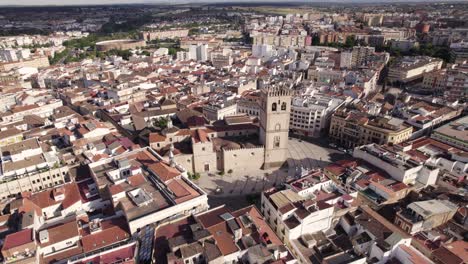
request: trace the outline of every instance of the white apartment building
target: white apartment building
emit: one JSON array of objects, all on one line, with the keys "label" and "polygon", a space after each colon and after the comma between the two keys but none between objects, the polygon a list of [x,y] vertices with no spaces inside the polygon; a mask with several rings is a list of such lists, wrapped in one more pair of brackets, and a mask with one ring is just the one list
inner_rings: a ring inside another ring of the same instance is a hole
[{"label": "white apartment building", "polygon": [[334,70],[336,69],[321,67],[313,66],[309,68],[308,72],[307,79],[312,80],[318,83],[323,83],[328,84],[336,82],[340,82],[344,79],[345,72],[340,70]]},{"label": "white apartment building", "polygon": [[176,54],[176,60],[181,61],[185,61],[190,60],[190,56],[189,52],[183,51],[178,51]]},{"label": "white apartment building", "polygon": [[331,116],[334,111],[345,102],[343,99],[321,94],[315,94],[317,95],[302,97],[297,97],[293,98],[292,102],[290,120],[290,127],[293,133],[294,133],[306,136],[316,137],[320,136],[322,132],[327,130],[329,125]]},{"label": "white apartment building", "polygon": [[190,60],[201,61],[207,61],[209,58],[208,48],[208,44],[193,44],[189,46],[189,58]]},{"label": "white apartment building", "polygon": [[286,189],[282,190],[273,189],[262,193],[261,204],[261,210],[267,222],[277,234],[280,239],[288,246],[291,246],[292,240],[296,239],[305,234],[309,234],[321,231],[325,231],[331,228],[335,209],[334,204],[335,200],[324,201],[316,202],[316,194],[326,190],[328,191],[334,188],[331,180],[314,173],[289,183],[286,185]]},{"label": "white apartment building", "polygon": [[54,113],[54,109],[59,108],[57,107],[63,106],[62,100],[56,99],[51,99],[46,103],[18,106],[4,113],[1,117],[0,125],[21,121],[23,120],[24,116],[33,114],[45,118],[50,116]]},{"label": "white apartment building", "polygon": [[354,148],[353,157],[361,159],[383,170],[387,173],[394,179],[403,183],[424,186],[433,185],[437,182],[439,170],[439,168],[430,166],[426,166],[423,162],[412,159],[410,155],[401,151],[396,152],[375,144],[371,144]]},{"label": "white apartment building", "polygon": [[238,111],[237,103],[233,102],[229,102],[225,103],[220,103],[205,105],[203,108],[203,113],[206,118],[213,121],[224,119],[224,117],[229,116],[237,115]]},{"label": "white apartment building", "polygon": [[0,179],[3,181],[0,184],[0,199],[2,199],[14,197],[22,192],[30,191],[37,191],[64,183],[68,172],[68,166],[61,166],[58,157],[54,150],[44,151],[42,147],[36,138],[31,138],[20,142],[7,145],[1,147],[1,164]]},{"label": "white apartment building", "polygon": [[275,55],[276,52],[272,45],[262,44],[257,44],[252,46],[252,56],[261,58],[266,57],[264,58],[269,58]]},{"label": "white apartment building", "polygon": [[424,74],[428,72],[441,69],[443,61],[441,59],[433,58],[425,56],[418,56],[414,57],[404,57],[390,68],[388,75],[390,82],[399,82],[406,83],[417,79],[423,77]]}]

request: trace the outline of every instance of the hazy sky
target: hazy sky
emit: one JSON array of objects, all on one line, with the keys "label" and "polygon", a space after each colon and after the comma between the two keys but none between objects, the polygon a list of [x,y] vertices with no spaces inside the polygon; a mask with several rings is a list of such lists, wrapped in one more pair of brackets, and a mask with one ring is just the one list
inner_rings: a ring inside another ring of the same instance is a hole
[{"label": "hazy sky", "polygon": [[[87,5],[110,4],[120,4],[143,3],[163,3],[167,4],[176,3],[191,3],[204,2],[202,3],[211,2],[284,2],[289,0],[0,0],[0,6],[5,5]],[[392,2],[391,0],[324,0],[323,1],[317,0],[292,0],[295,2],[303,1],[304,2],[360,2]],[[426,2],[451,1],[449,0],[418,0]],[[405,2],[405,0],[394,0],[393,2],[401,2]],[[411,2],[418,1],[416,0],[411,0]]]}]

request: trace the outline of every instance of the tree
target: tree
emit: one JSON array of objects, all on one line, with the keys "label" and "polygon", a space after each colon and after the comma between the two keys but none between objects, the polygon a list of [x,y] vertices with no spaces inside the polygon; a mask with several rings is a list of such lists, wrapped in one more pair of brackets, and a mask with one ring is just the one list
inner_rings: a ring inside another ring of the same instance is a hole
[{"label": "tree", "polygon": [[356,46],[356,40],[354,35],[350,35],[352,36],[348,36],[346,39],[345,43],[345,47],[349,47],[348,48]]},{"label": "tree", "polygon": [[154,119],[153,121],[153,125],[162,129],[166,128],[168,123],[168,119],[166,117],[162,117],[158,119]]},{"label": "tree", "polygon": [[200,179],[201,176],[200,173],[197,172],[193,173],[188,172],[187,174],[189,179],[193,180],[197,180]]},{"label": "tree", "polygon": [[319,36],[315,35],[312,37],[312,45],[316,46],[319,45],[320,45],[320,40]]}]

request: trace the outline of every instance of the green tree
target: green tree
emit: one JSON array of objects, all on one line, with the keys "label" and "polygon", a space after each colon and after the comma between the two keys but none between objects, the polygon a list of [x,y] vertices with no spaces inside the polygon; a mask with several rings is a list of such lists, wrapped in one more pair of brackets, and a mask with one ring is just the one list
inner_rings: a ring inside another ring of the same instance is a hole
[{"label": "green tree", "polygon": [[320,45],[320,40],[319,36],[315,35],[312,37],[312,45],[316,46],[319,45]]},{"label": "green tree", "polygon": [[164,117],[162,117],[158,119],[154,119],[153,121],[153,125],[162,129],[166,128],[168,123],[168,119]]},{"label": "green tree", "polygon": [[348,48],[356,46],[356,40],[354,35],[350,35],[352,36],[348,36],[346,39],[345,43],[345,47],[349,47]]}]

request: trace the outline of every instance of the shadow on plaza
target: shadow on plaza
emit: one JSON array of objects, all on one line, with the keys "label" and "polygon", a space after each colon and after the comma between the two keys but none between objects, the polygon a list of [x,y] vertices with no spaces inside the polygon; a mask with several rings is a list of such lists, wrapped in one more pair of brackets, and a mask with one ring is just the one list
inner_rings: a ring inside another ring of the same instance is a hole
[{"label": "shadow on plaza", "polygon": [[[210,177],[214,185],[211,187],[204,188],[207,193],[214,196],[225,196],[246,195],[252,193],[259,193],[269,188],[282,186],[285,181],[301,176],[301,166],[305,169],[315,169],[322,168],[330,164],[330,161],[318,159],[312,157],[308,157],[303,159],[296,159],[288,158],[284,166],[274,171],[268,172],[260,172],[264,175],[251,175],[247,172],[241,176],[235,176],[227,174],[222,176],[215,174],[206,175],[201,177]],[[332,162],[350,157],[343,153],[334,152],[329,154],[328,159]]]}]

